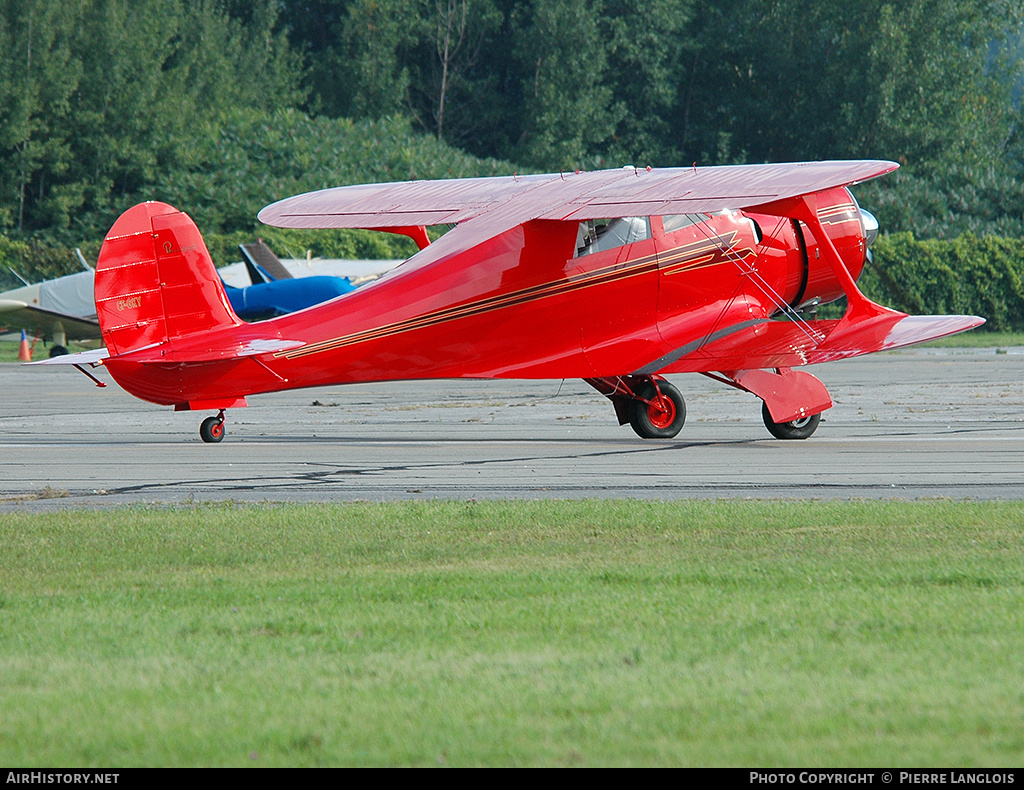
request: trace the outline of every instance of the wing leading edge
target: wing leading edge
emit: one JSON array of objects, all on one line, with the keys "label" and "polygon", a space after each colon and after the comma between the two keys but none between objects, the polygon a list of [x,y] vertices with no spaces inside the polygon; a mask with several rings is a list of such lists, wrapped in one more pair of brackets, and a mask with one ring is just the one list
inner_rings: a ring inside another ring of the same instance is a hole
[{"label": "wing leading edge", "polygon": [[[712,212],[757,206],[839,186],[846,186],[875,178],[899,168],[896,163],[877,160],[840,161],[691,168],[642,169],[632,168],[575,173],[403,182],[337,187],[287,198],[263,208],[258,219],[268,225],[291,228],[358,228],[384,230],[453,223],[459,225],[443,237],[447,254],[464,250],[517,225],[535,219],[577,221],[622,216]],[[428,257],[440,257],[440,249]]]},{"label": "wing leading edge", "polygon": [[495,211],[498,207],[516,205],[515,213],[528,219],[585,219],[667,213],[696,213],[745,208],[840,186],[846,186],[879,177],[898,168],[897,163],[875,160],[817,162],[709,167],[649,169],[628,168],[578,173],[401,182],[337,187],[287,198],[263,208],[258,219],[269,225],[293,228],[365,228],[374,229],[458,223]]}]

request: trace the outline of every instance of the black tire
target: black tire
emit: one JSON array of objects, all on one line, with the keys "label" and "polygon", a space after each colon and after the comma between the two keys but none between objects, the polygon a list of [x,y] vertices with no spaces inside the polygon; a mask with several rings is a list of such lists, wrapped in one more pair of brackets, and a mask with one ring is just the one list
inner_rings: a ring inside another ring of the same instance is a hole
[{"label": "black tire", "polygon": [[207,443],[218,443],[223,439],[225,433],[223,420],[215,416],[206,418],[201,424],[200,429],[200,435],[203,441]]},{"label": "black tire", "polygon": [[809,438],[816,430],[820,421],[820,413],[796,420],[784,423],[777,423],[772,420],[767,404],[763,403],[762,412],[763,421],[768,430],[775,438],[783,440],[801,440]]},{"label": "black tire", "polygon": [[[678,389],[666,381],[660,381],[657,390],[652,382],[646,385],[639,392],[639,398],[630,401],[628,407],[629,422],[634,431],[642,438],[673,438],[679,433],[685,423],[686,411],[685,402]],[[661,395],[659,399],[658,392],[659,388]]]},{"label": "black tire", "polygon": [[51,358],[66,355],[69,353],[66,347],[59,345],[54,345],[49,349],[48,356]]}]

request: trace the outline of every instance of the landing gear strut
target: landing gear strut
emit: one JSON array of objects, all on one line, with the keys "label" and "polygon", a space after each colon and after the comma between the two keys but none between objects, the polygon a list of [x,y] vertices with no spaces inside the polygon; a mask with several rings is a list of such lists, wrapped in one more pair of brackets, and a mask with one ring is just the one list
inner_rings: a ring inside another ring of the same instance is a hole
[{"label": "landing gear strut", "polygon": [[611,400],[615,408],[620,425],[628,423],[641,438],[673,438],[679,433],[685,422],[686,409],[684,400],[678,389],[664,379],[648,376],[632,375],[628,376],[585,379],[588,383]]},{"label": "landing gear strut", "polygon": [[684,399],[676,388],[670,382],[653,380],[640,390],[637,396],[629,401],[629,422],[634,431],[642,438],[673,438],[679,433],[685,422],[686,411]]},{"label": "landing gear strut", "polygon": [[203,441],[207,443],[218,443],[224,438],[225,430],[224,426],[225,416],[225,412],[222,408],[217,416],[209,417],[204,420],[201,424],[199,433]]}]

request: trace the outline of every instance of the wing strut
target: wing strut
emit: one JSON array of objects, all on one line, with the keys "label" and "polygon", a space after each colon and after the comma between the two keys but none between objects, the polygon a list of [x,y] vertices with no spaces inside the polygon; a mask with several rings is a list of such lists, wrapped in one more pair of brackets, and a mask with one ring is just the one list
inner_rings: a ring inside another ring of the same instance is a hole
[{"label": "wing strut", "polygon": [[849,309],[863,310],[880,307],[869,300],[860,290],[835,247],[831,238],[824,228],[817,213],[817,201],[814,193],[795,199],[792,213],[788,215],[805,223],[811,230],[820,245],[825,247],[828,261],[847,298]]},{"label": "wing strut", "polygon": [[807,194],[799,197],[775,202],[758,208],[765,213],[796,219],[805,223],[812,232],[842,288],[847,299],[847,309],[840,323],[829,335],[829,344],[837,340],[851,324],[884,317],[889,318],[903,314],[884,307],[873,302],[861,292],[834,245],[833,241],[825,230],[817,213],[816,194]]}]

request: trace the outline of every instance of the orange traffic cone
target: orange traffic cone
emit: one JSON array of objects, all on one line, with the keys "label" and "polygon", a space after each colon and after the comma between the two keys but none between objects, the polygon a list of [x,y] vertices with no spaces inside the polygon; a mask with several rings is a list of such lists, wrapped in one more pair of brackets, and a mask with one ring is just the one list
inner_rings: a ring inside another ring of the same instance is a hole
[{"label": "orange traffic cone", "polygon": [[24,328],[21,332],[21,336],[18,356],[18,360],[24,362],[30,362],[32,359],[31,351],[28,342]]}]

